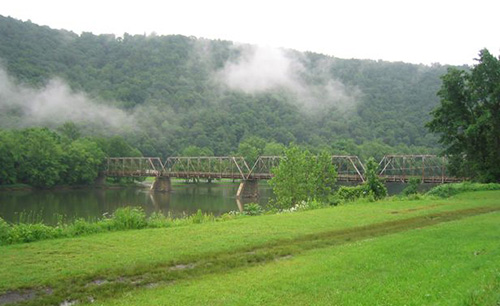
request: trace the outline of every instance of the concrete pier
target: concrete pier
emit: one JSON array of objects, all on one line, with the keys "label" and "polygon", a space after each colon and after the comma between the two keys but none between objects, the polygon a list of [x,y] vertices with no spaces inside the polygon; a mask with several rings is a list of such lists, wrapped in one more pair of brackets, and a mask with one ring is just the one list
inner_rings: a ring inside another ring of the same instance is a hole
[{"label": "concrete pier", "polygon": [[258,197],[259,194],[258,189],[258,180],[243,180],[240,184],[240,185],[237,192],[237,198],[254,198]]},{"label": "concrete pier", "polygon": [[151,186],[150,191],[169,192],[170,192],[172,188],[171,185],[171,181],[170,177],[166,177],[158,176],[160,177],[156,177],[155,180]]}]

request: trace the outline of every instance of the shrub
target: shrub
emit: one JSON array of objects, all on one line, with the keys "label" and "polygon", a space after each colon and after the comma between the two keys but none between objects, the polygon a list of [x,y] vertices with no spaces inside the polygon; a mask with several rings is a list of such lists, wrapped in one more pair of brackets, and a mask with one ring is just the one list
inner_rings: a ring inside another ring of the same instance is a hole
[{"label": "shrub", "polygon": [[10,243],[10,237],[11,227],[6,221],[1,218],[0,219],[0,245],[5,245]]},{"label": "shrub", "polygon": [[478,183],[464,182],[463,183],[445,184],[440,185],[433,188],[427,192],[427,195],[436,196],[443,198],[450,197],[457,194],[465,192],[474,191],[500,190],[500,184],[496,183],[482,184]]},{"label": "shrub", "polygon": [[244,215],[251,215],[249,216],[261,215],[264,211],[264,209],[257,203],[249,203],[244,205],[243,212]]},{"label": "shrub", "polygon": [[172,219],[170,215],[166,216],[160,212],[153,212],[147,220],[147,223],[148,227],[155,228],[164,228],[172,226]]},{"label": "shrub", "polygon": [[12,226],[10,233],[10,239],[12,243],[27,242],[32,242],[40,240],[50,239],[56,237],[56,232],[55,228],[45,225],[41,223],[31,224],[21,223]]},{"label": "shrub", "polygon": [[74,221],[67,229],[69,235],[72,236],[79,236],[89,234],[97,233],[102,231],[103,229],[104,228],[100,227],[98,223],[95,223],[89,222],[81,218],[79,218]]},{"label": "shrub", "polygon": [[408,186],[405,187],[401,193],[405,196],[407,196],[418,193],[418,188],[421,183],[421,180],[418,178],[410,178],[409,183],[408,181]]},{"label": "shrub", "polygon": [[366,190],[364,186],[363,185],[359,185],[357,186],[341,186],[337,192],[337,195],[339,199],[343,201],[348,202],[354,201],[362,197],[366,194]]},{"label": "shrub", "polygon": [[141,207],[124,207],[116,210],[111,218],[112,222],[113,229],[119,230],[126,229],[138,229],[146,227],[147,223],[145,213]]},{"label": "shrub", "polygon": [[365,191],[370,195],[372,195],[374,200],[378,200],[386,197],[388,192],[385,186],[383,181],[379,178],[377,173],[378,165],[375,161],[373,157],[370,157],[366,165],[366,182],[362,185],[365,187]]}]

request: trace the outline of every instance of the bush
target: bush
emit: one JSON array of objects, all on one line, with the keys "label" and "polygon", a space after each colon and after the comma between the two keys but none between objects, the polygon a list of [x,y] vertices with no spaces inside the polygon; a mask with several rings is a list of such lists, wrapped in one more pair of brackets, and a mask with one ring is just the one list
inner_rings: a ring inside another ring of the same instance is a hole
[{"label": "bush", "polygon": [[244,205],[243,212],[244,215],[248,215],[252,216],[259,215],[263,214],[264,211],[262,207],[257,203],[249,203]]},{"label": "bush", "polygon": [[359,186],[341,186],[337,192],[337,195],[340,200],[345,202],[349,202],[354,201],[361,198],[361,197],[365,196],[366,192],[365,186],[361,185],[357,185]]},{"label": "bush", "polygon": [[35,241],[49,239],[56,237],[56,229],[52,227],[45,225],[41,223],[31,224],[21,223],[12,226],[10,233],[10,239],[11,243],[33,242]]},{"label": "bush", "polygon": [[147,222],[148,227],[155,228],[162,228],[171,227],[173,223],[173,221],[171,217],[170,216],[166,216],[159,212],[153,212],[148,219]]},{"label": "bush", "polygon": [[382,199],[386,197],[388,192],[384,184],[383,180],[380,179],[377,174],[378,166],[373,157],[370,157],[366,165],[366,170],[365,174],[366,178],[366,182],[363,185],[365,189],[366,193],[370,194],[370,200],[373,196],[373,200],[377,200]]},{"label": "bush", "polygon": [[447,198],[460,193],[472,191],[500,190],[500,184],[496,183],[482,184],[478,183],[464,182],[463,183],[445,184],[440,185],[433,188],[427,192],[427,195],[436,196],[443,198]]},{"label": "bush", "polygon": [[70,236],[79,236],[89,234],[97,233],[103,231],[103,230],[102,226],[101,228],[98,223],[95,223],[89,222],[81,218],[79,218],[74,221],[71,225],[67,227],[67,231]]},{"label": "bush", "polygon": [[146,227],[147,223],[145,213],[141,207],[123,207],[125,208],[120,208],[115,211],[111,219],[112,223],[113,229],[119,230],[128,229],[138,229]]},{"label": "bush", "polygon": [[413,194],[417,194],[418,192],[418,188],[421,183],[421,180],[418,178],[412,178],[409,180],[408,187],[407,185],[401,193],[405,196],[408,196]]},{"label": "bush", "polygon": [[10,237],[11,227],[6,221],[1,218],[0,219],[0,245],[5,245],[10,243]]},{"label": "bush", "polygon": [[196,213],[186,218],[176,219],[173,224],[180,225],[195,224],[199,224],[212,221],[215,221],[216,218],[211,214],[203,214],[201,210],[202,209],[198,209]]}]

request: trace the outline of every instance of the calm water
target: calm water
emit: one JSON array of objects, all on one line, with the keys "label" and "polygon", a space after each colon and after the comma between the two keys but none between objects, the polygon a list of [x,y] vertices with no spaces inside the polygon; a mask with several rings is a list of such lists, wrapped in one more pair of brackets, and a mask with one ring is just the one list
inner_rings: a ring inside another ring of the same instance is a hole
[{"label": "calm water", "polygon": [[[238,211],[239,207],[236,198],[236,194],[239,183],[210,183],[191,184],[177,183],[173,185],[172,193],[150,193],[148,188],[104,189],[90,189],[35,191],[0,191],[0,217],[10,222],[18,222],[20,218],[24,221],[41,221],[47,224],[56,224],[61,216],[68,222],[76,218],[95,219],[100,218],[105,214],[110,214],[118,208],[128,206],[141,206],[148,215],[154,212],[161,212],[165,215],[169,213],[175,217],[193,214],[199,209],[206,213],[211,213],[217,216],[230,211]],[[265,206],[272,195],[271,187],[264,183],[259,185],[260,198],[256,199],[242,199],[241,203],[256,202]],[[391,195],[400,193],[406,185],[399,183],[386,184]],[[420,185],[424,189],[429,189],[431,185]]]},{"label": "calm water", "polygon": [[[148,215],[154,212],[171,213],[174,217],[193,214],[200,208],[203,212],[219,215],[233,210],[238,212],[239,208],[236,198],[236,194],[239,183],[219,183],[215,184],[201,183],[199,184],[174,184],[172,193],[150,193],[148,188],[104,189],[90,189],[35,191],[0,191],[0,217],[10,222],[16,222],[21,218],[27,221],[42,221],[47,224],[56,224],[61,215],[68,221],[78,218],[95,219],[114,212],[118,208],[128,206],[141,206]],[[249,202],[257,202],[263,205],[267,204],[272,192],[267,183],[259,186],[260,197],[256,199],[242,199],[243,204]]]}]

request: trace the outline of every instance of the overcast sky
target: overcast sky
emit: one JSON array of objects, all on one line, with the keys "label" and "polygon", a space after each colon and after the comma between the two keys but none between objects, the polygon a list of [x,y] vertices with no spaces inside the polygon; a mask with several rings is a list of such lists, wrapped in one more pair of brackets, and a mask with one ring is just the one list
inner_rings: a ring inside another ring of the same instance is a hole
[{"label": "overcast sky", "polygon": [[322,53],[342,58],[354,58],[409,62],[413,63],[472,64],[480,49],[487,48],[497,56],[500,50],[500,0],[420,0],[416,1],[400,0],[347,0],[343,1],[295,0],[191,0],[161,1],[143,0],[139,1],[73,0],[3,0],[0,6],[0,15],[26,20],[53,28],[70,30],[76,33],[91,32],[95,34],[112,33],[120,36],[124,33],[134,34],[155,33],[159,35],[177,34],[286,48]]}]

